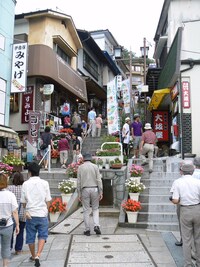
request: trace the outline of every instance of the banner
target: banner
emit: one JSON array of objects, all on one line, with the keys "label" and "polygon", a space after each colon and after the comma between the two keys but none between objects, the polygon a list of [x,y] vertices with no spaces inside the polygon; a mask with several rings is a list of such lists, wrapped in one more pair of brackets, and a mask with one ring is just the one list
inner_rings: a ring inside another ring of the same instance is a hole
[{"label": "banner", "polygon": [[123,99],[124,105],[124,109],[125,113],[130,113],[130,80],[128,79],[121,82],[121,88]]},{"label": "banner", "polygon": [[109,134],[116,133],[118,130],[119,132],[119,118],[118,109],[117,92],[116,79],[114,79],[114,80],[108,83],[107,86],[107,108],[108,132]]},{"label": "banner", "polygon": [[154,111],[153,114],[153,125],[154,133],[155,133],[158,140],[159,141],[169,141],[169,128],[168,115],[168,111]]},{"label": "banner", "polygon": [[11,86],[11,93],[14,93],[25,92],[26,87],[27,73],[27,43],[22,43],[20,44],[14,44],[13,47],[12,67]]},{"label": "banner", "polygon": [[27,91],[22,94],[22,104],[21,121],[23,123],[28,123],[29,121],[29,111],[32,110],[33,110],[33,94],[34,86],[28,86]]},{"label": "banner", "polygon": [[29,148],[27,145],[27,153],[28,153],[32,152],[34,156],[37,155],[37,151],[39,138],[40,122],[40,112],[32,111],[33,110],[29,111],[29,125],[28,130],[28,143],[30,144]]}]

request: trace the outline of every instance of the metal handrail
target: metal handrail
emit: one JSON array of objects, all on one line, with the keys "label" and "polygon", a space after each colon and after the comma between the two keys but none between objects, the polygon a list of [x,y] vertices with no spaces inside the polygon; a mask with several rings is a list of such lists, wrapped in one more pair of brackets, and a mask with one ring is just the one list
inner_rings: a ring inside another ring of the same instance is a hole
[{"label": "metal handrail", "polygon": [[48,172],[52,171],[51,170],[51,145],[48,145],[48,150],[47,151],[43,156],[39,163],[40,166],[43,161],[46,155],[48,154]]}]

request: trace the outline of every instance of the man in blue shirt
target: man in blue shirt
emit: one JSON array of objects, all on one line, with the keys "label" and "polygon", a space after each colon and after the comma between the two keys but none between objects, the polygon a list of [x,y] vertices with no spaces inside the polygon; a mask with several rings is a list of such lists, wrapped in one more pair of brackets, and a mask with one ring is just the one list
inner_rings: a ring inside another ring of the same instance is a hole
[{"label": "man in blue shirt", "polygon": [[88,118],[89,128],[87,134],[89,135],[91,131],[92,137],[95,137],[96,135],[96,113],[94,108],[92,108],[88,113]]}]

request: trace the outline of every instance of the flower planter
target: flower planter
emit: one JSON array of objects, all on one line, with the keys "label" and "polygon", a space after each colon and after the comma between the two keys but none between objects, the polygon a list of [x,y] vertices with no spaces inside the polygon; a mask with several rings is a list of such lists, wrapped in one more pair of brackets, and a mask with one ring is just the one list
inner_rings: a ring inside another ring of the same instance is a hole
[{"label": "flower planter", "polygon": [[56,164],[57,162],[57,158],[51,158],[51,162],[52,164]]},{"label": "flower planter", "polygon": [[57,222],[60,215],[60,212],[56,212],[54,213],[49,213],[50,222],[54,223]]},{"label": "flower planter", "polygon": [[120,163],[114,163],[116,164],[112,164],[111,167],[113,169],[121,169],[123,165]]},{"label": "flower planter", "polygon": [[132,199],[138,201],[139,199],[139,197],[140,193],[131,193],[129,192],[130,199]]},{"label": "flower planter", "polygon": [[105,164],[105,169],[110,169],[110,168],[109,164]]},{"label": "flower planter", "polygon": [[139,177],[134,177],[132,176],[130,177],[136,179],[139,184],[141,180],[141,176]]},{"label": "flower planter", "polygon": [[137,222],[138,212],[136,212],[126,211],[128,220],[128,223],[136,223]]},{"label": "flower planter", "polygon": [[63,193],[61,194],[62,198],[62,202],[67,203],[69,202],[71,197],[73,194],[74,193],[64,194]]},{"label": "flower planter", "polygon": [[98,165],[99,170],[100,169],[103,169],[103,165]]}]

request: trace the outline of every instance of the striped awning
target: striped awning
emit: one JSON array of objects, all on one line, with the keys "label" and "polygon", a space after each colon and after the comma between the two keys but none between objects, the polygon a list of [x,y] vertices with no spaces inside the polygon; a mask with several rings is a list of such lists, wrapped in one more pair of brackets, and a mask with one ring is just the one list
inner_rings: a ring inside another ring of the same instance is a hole
[{"label": "striped awning", "polygon": [[9,127],[4,126],[0,125],[0,137],[11,138],[16,138],[18,137],[18,133],[14,131],[14,130]]},{"label": "striped awning", "polygon": [[162,102],[165,96],[170,93],[170,88],[163,88],[165,89],[155,90],[152,96],[151,101],[148,107],[148,108],[151,112],[151,110],[156,110]]}]

